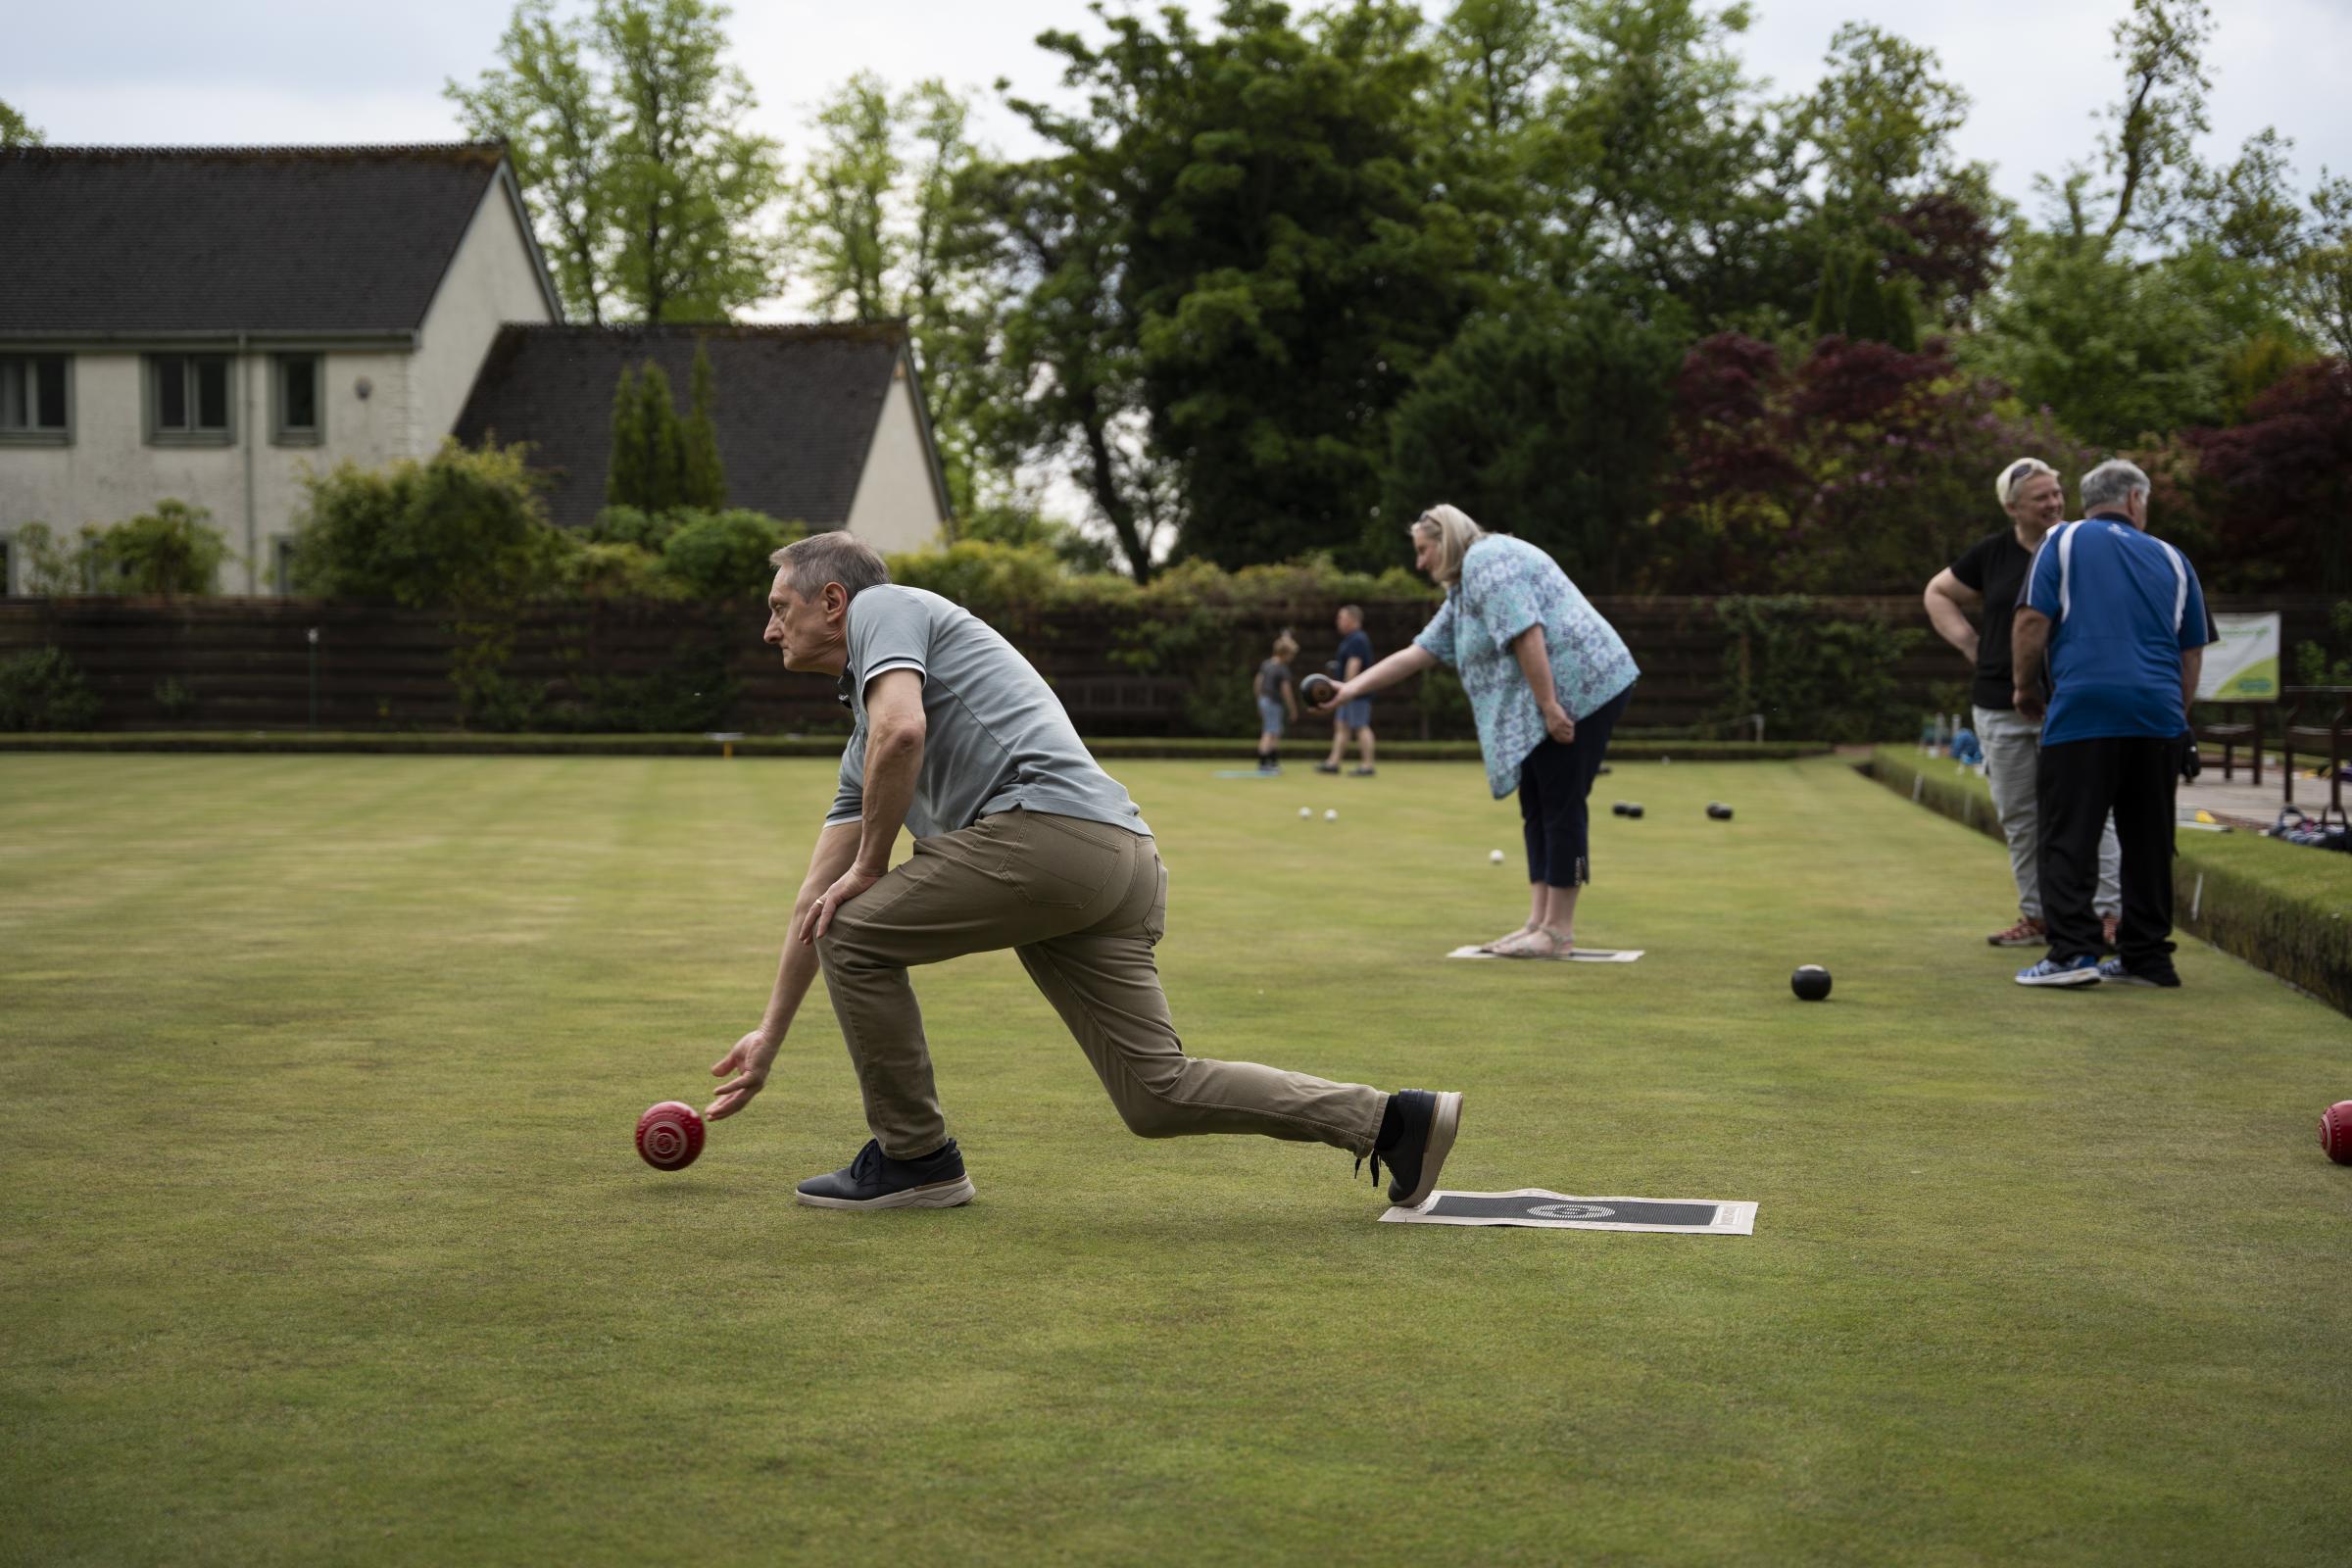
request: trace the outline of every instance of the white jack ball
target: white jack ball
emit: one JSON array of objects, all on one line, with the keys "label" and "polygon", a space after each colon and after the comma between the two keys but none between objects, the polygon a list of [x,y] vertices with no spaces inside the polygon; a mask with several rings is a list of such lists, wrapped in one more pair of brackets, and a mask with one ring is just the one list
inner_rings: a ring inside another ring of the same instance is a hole
[{"label": "white jack ball", "polygon": [[1324,816],[1326,821],[1336,821],[1339,814],[1335,808],[1325,810]]},{"label": "white jack ball", "polygon": [[1490,857],[1490,863],[1500,864],[1504,862],[1504,855],[1501,850],[1497,849],[1491,852]]},{"label": "white jack ball", "polygon": [[1309,819],[1312,815],[1311,808],[1301,807],[1298,811],[1298,814],[1301,819]]}]

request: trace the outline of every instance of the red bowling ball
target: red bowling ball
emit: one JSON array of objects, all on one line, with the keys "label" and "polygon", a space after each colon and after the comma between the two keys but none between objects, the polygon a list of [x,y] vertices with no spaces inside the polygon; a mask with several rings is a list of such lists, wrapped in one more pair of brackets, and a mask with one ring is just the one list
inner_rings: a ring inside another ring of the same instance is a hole
[{"label": "red bowling ball", "polygon": [[675,1171],[690,1165],[703,1150],[707,1131],[702,1117],[692,1106],[675,1101],[656,1103],[643,1113],[637,1124],[635,1138],[637,1150],[647,1163],[661,1170]]}]

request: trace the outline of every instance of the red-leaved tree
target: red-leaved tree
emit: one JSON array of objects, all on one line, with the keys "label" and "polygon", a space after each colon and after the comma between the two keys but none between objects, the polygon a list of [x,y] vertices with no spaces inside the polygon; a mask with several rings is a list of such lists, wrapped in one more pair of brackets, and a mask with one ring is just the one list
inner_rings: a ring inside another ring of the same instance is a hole
[{"label": "red-leaved tree", "polygon": [[1915,354],[1876,342],[1826,337],[1791,370],[1769,345],[1737,334],[1718,334],[1693,347],[1678,380],[1674,453],[1647,587],[1653,591],[1703,594],[1794,592],[1857,594],[1913,592],[1978,538],[2007,524],[1992,495],[1992,476],[2021,456],[2041,457],[2073,480],[2091,457],[2046,411],[2028,413],[1998,381],[1960,369],[1936,338]]},{"label": "red-leaved tree", "polygon": [[2337,594],[2352,593],[2352,362],[2332,357],[2299,367],[2249,403],[2246,421],[2231,427],[2184,431],[2184,440],[2197,454],[2200,478],[2212,512],[2217,540],[2207,579],[2230,591],[2284,587]]}]

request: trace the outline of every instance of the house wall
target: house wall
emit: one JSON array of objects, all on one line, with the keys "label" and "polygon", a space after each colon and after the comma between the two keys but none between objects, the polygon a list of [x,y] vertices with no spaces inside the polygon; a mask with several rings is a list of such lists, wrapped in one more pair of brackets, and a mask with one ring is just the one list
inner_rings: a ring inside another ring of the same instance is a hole
[{"label": "house wall", "polygon": [[[162,498],[177,499],[207,509],[236,560],[223,567],[220,587],[227,593],[274,592],[274,539],[287,534],[304,499],[302,476],[347,460],[370,466],[416,453],[408,352],[330,350],[321,354],[322,442],[283,447],[270,444],[270,352],[248,352],[233,365],[231,394],[236,440],[227,446],[154,446],[146,443],[142,381],[144,354],[136,352],[76,353],[74,357],[70,446],[0,446],[0,536],[36,521],[69,535],[85,523],[108,525],[148,511]],[[11,550],[9,592],[24,592],[26,572],[22,550]],[[248,563],[246,445],[252,448],[253,539]],[[193,351],[217,351],[231,344],[190,345]]]},{"label": "house wall", "polygon": [[425,315],[414,370],[416,450],[431,451],[454,427],[492,342],[502,323],[544,323],[554,320],[527,239],[503,180],[492,180]]},{"label": "house wall", "polygon": [[921,549],[934,543],[945,517],[930,472],[930,463],[903,360],[883,408],[850,512],[846,528],[880,552]]}]

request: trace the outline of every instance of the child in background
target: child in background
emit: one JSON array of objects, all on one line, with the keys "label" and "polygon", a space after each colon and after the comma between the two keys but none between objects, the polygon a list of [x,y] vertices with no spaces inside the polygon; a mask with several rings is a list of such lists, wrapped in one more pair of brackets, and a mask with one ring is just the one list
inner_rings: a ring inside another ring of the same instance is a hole
[{"label": "child in background", "polygon": [[1299,648],[1287,629],[1278,635],[1273,645],[1273,656],[1259,665],[1252,685],[1262,724],[1257,747],[1257,766],[1262,772],[1279,772],[1278,748],[1287,720],[1295,721],[1298,715],[1290,662],[1296,658]]}]

